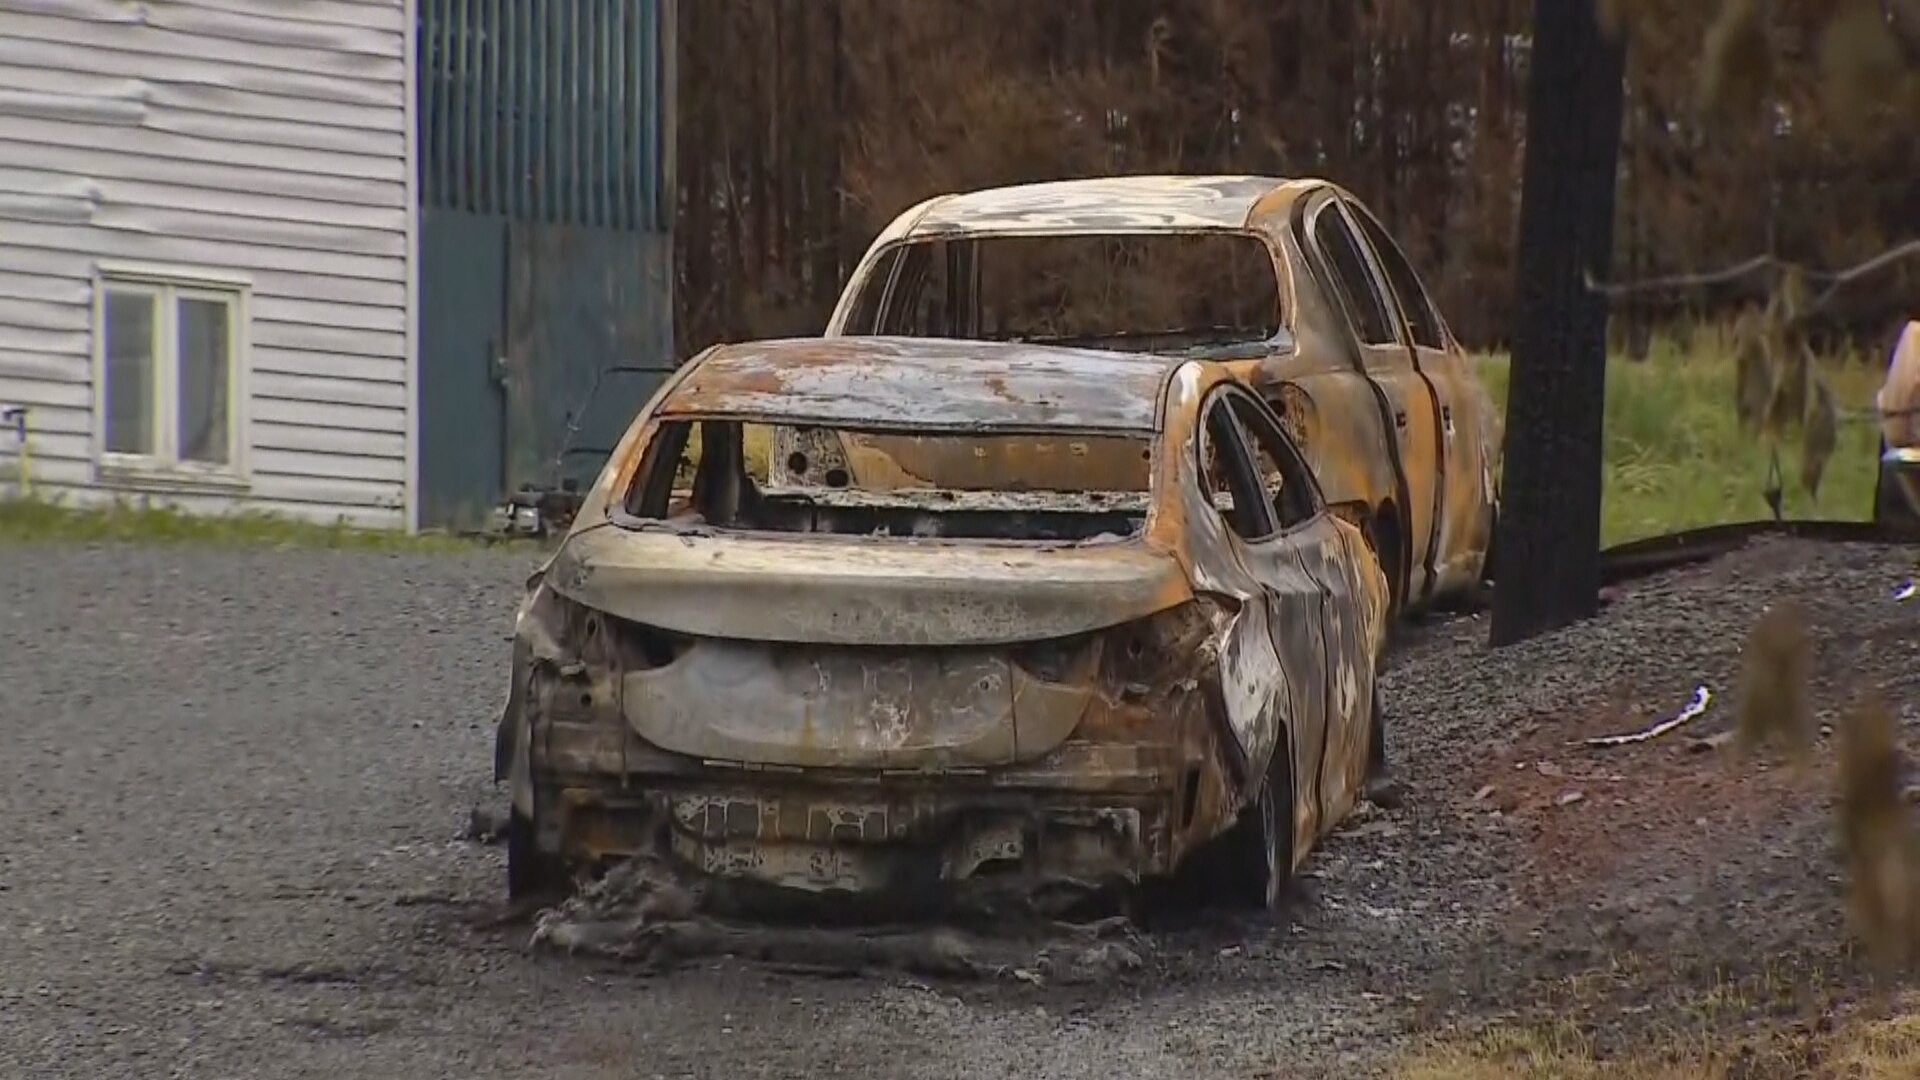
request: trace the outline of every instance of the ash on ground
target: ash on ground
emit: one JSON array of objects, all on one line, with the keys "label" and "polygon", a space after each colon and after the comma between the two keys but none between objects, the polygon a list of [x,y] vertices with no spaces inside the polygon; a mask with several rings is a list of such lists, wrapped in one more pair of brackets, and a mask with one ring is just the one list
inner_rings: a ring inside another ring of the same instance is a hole
[{"label": "ash on ground", "polygon": [[893,972],[945,979],[1011,980],[1033,984],[1081,985],[1105,982],[1143,968],[1144,939],[1127,919],[1115,917],[1082,924],[1034,920],[1014,923],[1008,932],[991,934],[944,925],[899,925],[864,928],[796,926],[744,921],[715,914],[711,885],[657,858],[637,857],[620,863],[572,897],[538,914],[530,944],[573,954],[586,954],[627,961],[648,970],[665,971],[691,961],[723,957],[759,963],[776,969],[832,976],[855,976]]}]

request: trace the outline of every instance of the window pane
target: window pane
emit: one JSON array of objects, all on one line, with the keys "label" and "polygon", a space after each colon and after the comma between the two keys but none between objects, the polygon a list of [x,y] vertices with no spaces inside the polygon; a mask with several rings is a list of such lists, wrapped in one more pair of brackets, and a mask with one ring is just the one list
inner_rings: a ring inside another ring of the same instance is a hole
[{"label": "window pane", "polygon": [[229,462],[229,306],[227,301],[189,298],[180,300],[178,308],[178,407],[179,459],[220,465]]},{"label": "window pane", "polygon": [[[919,335],[1060,343],[1129,350],[1166,352],[1268,341],[1281,330],[1279,291],[1271,254],[1260,239],[1238,234],[1139,234],[1123,235],[1025,236],[983,237],[963,247],[930,240],[907,246],[910,259],[931,251],[933,263],[926,288],[917,297],[922,306],[910,323],[897,320],[898,332]],[[978,274],[965,265],[947,266],[945,250],[973,250]],[[907,298],[897,292],[889,304],[901,310]],[[977,299],[969,303],[965,287],[977,284]]]},{"label": "window pane", "polygon": [[1245,540],[1261,540],[1273,534],[1275,527],[1242,431],[1223,397],[1209,406],[1199,446],[1202,478],[1211,501],[1232,530]]},{"label": "window pane", "polygon": [[105,448],[111,453],[150,454],[154,452],[154,347],[155,297],[148,293],[108,290],[105,303],[105,386],[100,389],[105,396]]},{"label": "window pane", "polygon": [[1398,245],[1369,213],[1357,212],[1358,217],[1377,256],[1384,267],[1411,327],[1415,342],[1419,346],[1437,349],[1445,347],[1438,312],[1433,308],[1418,276]]},{"label": "window pane", "polygon": [[1355,328],[1364,344],[1391,344],[1397,340],[1387,308],[1361,252],[1335,207],[1330,204],[1316,216],[1313,227],[1315,238],[1327,256],[1340,288],[1347,295],[1356,323]]},{"label": "window pane", "polygon": [[1249,399],[1236,395],[1232,400],[1234,412],[1251,441],[1263,488],[1280,528],[1290,528],[1311,517],[1314,512],[1313,495],[1306,468],[1280,430]]}]

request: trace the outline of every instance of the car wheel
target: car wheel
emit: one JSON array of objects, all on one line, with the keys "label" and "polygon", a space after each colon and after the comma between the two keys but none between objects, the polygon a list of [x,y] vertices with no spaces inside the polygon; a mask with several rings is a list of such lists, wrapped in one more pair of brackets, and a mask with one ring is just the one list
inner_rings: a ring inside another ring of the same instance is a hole
[{"label": "car wheel", "polygon": [[536,828],[533,820],[516,809],[510,815],[507,840],[508,886],[509,900],[515,902],[534,897],[558,896],[568,891],[569,875],[562,859],[539,850],[536,839]]},{"label": "car wheel", "polygon": [[1199,906],[1224,902],[1234,907],[1263,907],[1272,912],[1280,911],[1288,894],[1292,874],[1292,810],[1291,786],[1286,775],[1290,756],[1284,744],[1276,750],[1282,776],[1270,776],[1257,796],[1244,806],[1228,829],[1189,855],[1179,866],[1169,896],[1185,898]]}]

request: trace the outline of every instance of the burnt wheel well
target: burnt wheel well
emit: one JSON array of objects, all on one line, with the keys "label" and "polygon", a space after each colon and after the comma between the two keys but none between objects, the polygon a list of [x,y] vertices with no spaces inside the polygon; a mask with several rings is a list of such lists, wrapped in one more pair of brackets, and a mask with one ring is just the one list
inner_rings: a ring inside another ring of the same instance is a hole
[{"label": "burnt wheel well", "polygon": [[1397,616],[1403,605],[1407,581],[1403,532],[1399,510],[1390,498],[1374,509],[1364,525],[1366,539],[1387,576],[1390,595],[1389,611]]},{"label": "burnt wheel well", "polygon": [[1145,883],[1151,907],[1200,908],[1224,903],[1233,907],[1260,907],[1265,902],[1265,843],[1260,816],[1260,801],[1277,777],[1285,828],[1286,857],[1290,865],[1293,854],[1293,824],[1298,796],[1294,779],[1294,753],[1291,735],[1283,728],[1265,775],[1257,787],[1248,787],[1249,798],[1226,829],[1184,854],[1169,879]]}]

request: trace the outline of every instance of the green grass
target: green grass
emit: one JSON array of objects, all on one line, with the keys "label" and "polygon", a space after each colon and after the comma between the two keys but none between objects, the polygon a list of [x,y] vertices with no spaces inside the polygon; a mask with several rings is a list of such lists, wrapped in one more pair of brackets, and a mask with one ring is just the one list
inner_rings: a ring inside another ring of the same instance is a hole
[{"label": "green grass", "polygon": [[436,551],[473,550],[478,542],[444,534],[409,535],[398,531],[357,528],[343,523],[326,525],[257,512],[239,512],[223,515],[195,515],[158,504],[127,502],[99,508],[77,508],[40,498],[0,498],[0,543],[31,543],[50,544],[112,542],[181,543],[268,547]]},{"label": "green grass", "polygon": [[[1605,411],[1605,475],[1603,481],[1602,540],[1609,544],[1705,525],[1766,518],[1771,514],[1763,498],[1770,458],[1765,446],[1739,428],[1734,407],[1735,364],[1718,335],[1703,332],[1698,348],[1684,353],[1671,341],[1658,341],[1647,360],[1637,362],[1616,358],[1609,362]],[[1876,363],[1827,359],[1819,365],[1843,412],[1837,449],[1821,482],[1817,504],[1799,483],[1800,460],[1797,438],[1783,444],[1781,456],[1786,515],[1799,518],[1866,519],[1870,514],[1878,460],[1878,430],[1871,418],[1857,415],[1870,410],[1884,372]],[[1480,373],[1504,418],[1508,366],[1504,356],[1479,357]]]}]

